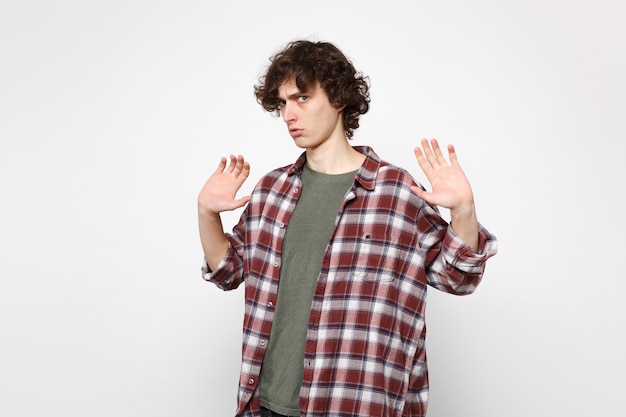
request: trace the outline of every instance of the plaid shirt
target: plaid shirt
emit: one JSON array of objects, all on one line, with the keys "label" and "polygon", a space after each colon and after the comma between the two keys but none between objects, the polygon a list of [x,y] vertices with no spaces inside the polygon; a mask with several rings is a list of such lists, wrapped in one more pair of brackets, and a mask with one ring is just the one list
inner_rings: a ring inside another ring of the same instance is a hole
[{"label": "plaid shirt", "polygon": [[[309,319],[300,398],[301,415],[309,417],[388,416],[416,417],[425,415],[428,401],[428,377],[425,348],[425,313],[427,285],[452,294],[468,294],[474,291],[482,276],[486,259],[496,253],[496,238],[480,225],[479,253],[475,254],[440,216],[436,208],[417,197],[409,188],[415,183],[408,172],[383,161],[369,147],[355,147],[367,156],[340,206],[331,239],[326,248],[316,286]],[[306,159],[304,153],[294,164],[272,171],[261,179],[232,234],[228,234],[229,248],[226,256],[213,272],[204,266],[203,277],[225,290],[232,290],[245,281],[245,306],[242,360],[237,409],[238,416],[260,417],[260,402],[257,387],[277,302],[282,244],[286,228],[301,191],[300,175]]]}]

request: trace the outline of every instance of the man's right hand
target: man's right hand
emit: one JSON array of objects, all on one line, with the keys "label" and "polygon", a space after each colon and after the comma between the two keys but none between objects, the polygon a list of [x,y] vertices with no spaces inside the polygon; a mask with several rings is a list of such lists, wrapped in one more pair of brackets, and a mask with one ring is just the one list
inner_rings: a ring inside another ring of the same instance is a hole
[{"label": "man's right hand", "polygon": [[250,199],[250,195],[237,199],[236,194],[249,175],[250,167],[241,154],[237,157],[231,154],[229,166],[226,158],[222,158],[216,170],[207,181],[200,192],[198,199],[198,216],[200,237],[206,261],[210,269],[214,270],[225,256],[228,248],[228,241],[224,233],[219,213],[239,208],[245,205]]},{"label": "man's right hand", "polygon": [[242,207],[250,200],[250,196],[245,196],[236,200],[236,194],[249,175],[250,171],[250,167],[249,163],[245,161],[242,155],[236,156],[230,154],[230,162],[227,167],[227,159],[222,157],[216,170],[207,181],[200,192],[198,199],[198,209],[200,215],[204,215],[217,214],[223,211],[230,211]]}]

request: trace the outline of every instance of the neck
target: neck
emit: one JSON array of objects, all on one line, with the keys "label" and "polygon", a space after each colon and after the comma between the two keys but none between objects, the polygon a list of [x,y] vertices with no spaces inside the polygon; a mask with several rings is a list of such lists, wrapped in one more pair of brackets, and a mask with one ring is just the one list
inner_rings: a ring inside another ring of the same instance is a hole
[{"label": "neck", "polygon": [[325,142],[323,146],[306,149],[307,163],[312,170],[326,174],[341,174],[357,170],[362,164],[365,159],[364,155],[352,148],[347,139],[344,137],[339,140]]}]

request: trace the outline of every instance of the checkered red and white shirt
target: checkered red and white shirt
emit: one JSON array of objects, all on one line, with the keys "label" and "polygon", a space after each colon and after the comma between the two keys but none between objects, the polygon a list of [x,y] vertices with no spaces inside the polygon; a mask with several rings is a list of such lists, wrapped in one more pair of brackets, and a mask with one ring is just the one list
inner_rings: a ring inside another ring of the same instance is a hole
[{"label": "checkered red and white shirt", "polygon": [[[355,147],[367,156],[340,207],[317,281],[309,319],[300,399],[301,415],[309,417],[387,416],[425,417],[428,400],[428,377],[425,349],[425,316],[427,284],[452,294],[470,294],[481,280],[486,260],[496,253],[496,238],[480,225],[479,253],[475,254],[440,216],[437,210],[415,195],[409,187],[416,183],[408,172],[383,161],[369,147]],[[260,401],[257,388],[277,301],[283,237],[302,188],[300,176],[305,160],[304,153],[294,164],[273,171],[262,178],[253,191],[251,200],[229,238],[228,254],[214,271],[203,268],[203,277],[227,291],[245,283],[245,307],[242,361],[236,414],[247,417],[260,417]]]}]

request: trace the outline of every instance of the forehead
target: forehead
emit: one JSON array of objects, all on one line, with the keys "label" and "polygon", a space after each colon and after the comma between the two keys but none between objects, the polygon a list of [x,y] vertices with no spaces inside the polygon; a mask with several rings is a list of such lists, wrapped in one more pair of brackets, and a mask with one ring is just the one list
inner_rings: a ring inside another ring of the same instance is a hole
[{"label": "forehead", "polygon": [[302,93],[313,94],[321,88],[320,84],[316,81],[313,85],[308,86],[302,91],[297,85],[294,77],[292,77],[282,82],[278,88],[278,94],[279,98],[283,99],[295,96]]}]

